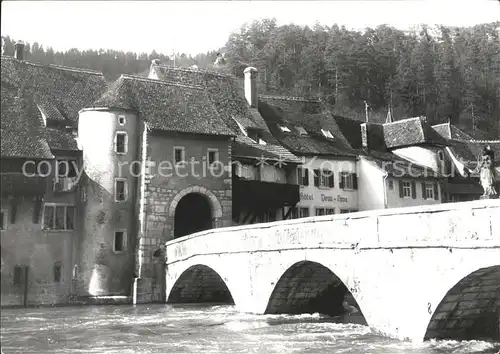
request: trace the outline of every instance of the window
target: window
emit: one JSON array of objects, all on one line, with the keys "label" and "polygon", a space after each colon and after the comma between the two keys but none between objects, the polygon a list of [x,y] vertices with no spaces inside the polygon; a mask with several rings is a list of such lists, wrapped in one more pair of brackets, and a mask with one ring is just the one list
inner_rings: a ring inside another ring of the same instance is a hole
[{"label": "window", "polygon": [[300,208],[299,211],[299,217],[302,218],[309,217],[309,208]]},{"label": "window", "polygon": [[444,155],[443,151],[439,150],[438,153],[438,159],[441,161],[445,160],[444,159]]},{"label": "window", "polygon": [[59,283],[62,281],[62,263],[60,262],[56,262],[55,264],[54,262],[53,270],[54,282]]},{"label": "window", "polygon": [[433,199],[434,197],[434,186],[430,183],[425,183],[425,182],[423,183],[424,189],[423,197],[426,199]]},{"label": "window", "polygon": [[345,172],[341,172],[340,175],[340,188],[343,189],[350,189],[352,190],[357,189],[357,175],[353,173]]},{"label": "window", "polygon": [[219,161],[219,153],[217,149],[208,149],[207,158],[208,166],[212,166],[214,163]]},{"label": "window", "polygon": [[118,121],[121,126],[122,124],[122,126],[126,124],[126,117],[123,115],[119,115],[118,117]]},{"label": "window", "polygon": [[329,130],[327,130],[321,129],[321,131],[325,137],[333,139],[333,136]]},{"label": "window", "polygon": [[325,210],[325,215],[334,215],[335,213],[335,209],[333,208],[328,208],[326,209]]},{"label": "window", "polygon": [[176,164],[183,163],[185,160],[185,149],[182,147],[174,147],[174,163]]},{"label": "window", "polygon": [[279,125],[279,129],[280,128],[282,132],[291,132],[289,128],[285,126],[281,125]]},{"label": "window", "polygon": [[388,183],[388,187],[391,191],[392,190],[394,189],[394,185],[393,180],[389,180]]},{"label": "window", "polygon": [[323,208],[316,208],[316,216],[320,216],[325,215],[325,209]]},{"label": "window", "polygon": [[115,179],[115,201],[119,202],[120,201],[125,201],[127,198],[127,180],[125,179]]},{"label": "window", "polygon": [[116,230],[114,236],[114,242],[113,246],[114,252],[124,252],[126,249],[126,231],[124,230]]},{"label": "window", "polygon": [[14,267],[13,276],[13,285],[20,285],[23,283],[24,277],[24,267],[22,266],[17,265]]},{"label": "window", "polygon": [[67,205],[45,205],[44,210],[44,229],[51,230],[74,230],[75,212],[75,207]]},{"label": "window", "polygon": [[126,154],[127,152],[128,146],[127,148],[128,142],[128,138],[127,133],[123,132],[118,132],[116,133],[115,142],[115,149],[116,153],[121,154]]},{"label": "window", "polygon": [[340,211],[340,215],[341,214],[349,213],[350,212],[349,209],[341,209]]},{"label": "window", "polygon": [[334,186],[334,176],[332,171],[315,169],[314,172],[314,184],[316,187],[325,188],[333,188]]},{"label": "window", "polygon": [[411,198],[416,199],[416,182],[414,181],[408,182],[410,181],[399,181],[399,188],[400,198]]},{"label": "window", "polygon": [[300,126],[298,126],[295,128],[299,134],[300,135],[307,135],[307,131],[302,127]]},{"label": "window", "polygon": [[309,184],[309,170],[306,168],[299,168],[299,177],[300,185],[304,186],[308,186]]},{"label": "window", "polygon": [[293,207],[291,213],[291,218],[293,219],[297,219],[299,216],[298,209],[297,207]]},{"label": "window", "polygon": [[422,197],[425,199],[432,199],[439,200],[439,188],[437,183],[422,182]]},{"label": "window", "polygon": [[57,175],[59,178],[70,177],[77,177],[77,172],[75,167],[76,165],[76,160],[58,160],[56,161],[57,165]]},{"label": "window", "polygon": [[6,229],[7,221],[7,212],[5,210],[1,210],[0,213],[0,230],[4,230]]}]

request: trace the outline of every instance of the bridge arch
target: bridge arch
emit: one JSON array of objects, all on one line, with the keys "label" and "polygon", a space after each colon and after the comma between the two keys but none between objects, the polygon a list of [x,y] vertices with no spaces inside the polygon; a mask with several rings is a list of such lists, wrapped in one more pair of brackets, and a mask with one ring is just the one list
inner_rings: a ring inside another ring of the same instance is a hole
[{"label": "bridge arch", "polygon": [[424,340],[435,339],[447,339],[468,340],[481,339],[500,340],[500,265],[481,268],[463,278],[450,289],[442,299],[432,316],[425,334]]},{"label": "bridge arch", "polygon": [[359,305],[342,280],[333,272],[327,267],[317,262],[311,261],[300,261],[291,265],[281,276],[274,287],[268,301],[265,314],[288,314],[319,313],[334,316],[341,315],[347,313],[349,314],[357,312],[362,315]]},{"label": "bridge arch", "polygon": [[235,304],[232,295],[222,277],[214,270],[208,266],[200,264],[196,264],[191,266],[182,272],[169,292],[167,299],[167,303],[220,303]]}]

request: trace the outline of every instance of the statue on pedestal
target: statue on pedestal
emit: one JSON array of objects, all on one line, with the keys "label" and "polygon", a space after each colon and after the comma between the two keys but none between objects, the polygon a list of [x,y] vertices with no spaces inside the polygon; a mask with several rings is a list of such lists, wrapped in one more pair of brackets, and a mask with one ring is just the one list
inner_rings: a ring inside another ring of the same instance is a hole
[{"label": "statue on pedestal", "polygon": [[484,191],[483,196],[482,194],[481,199],[493,199],[498,197],[498,194],[495,188],[495,184],[497,179],[494,163],[494,154],[489,145],[483,149],[482,155],[479,158],[477,166],[473,173],[479,173],[480,181]]}]

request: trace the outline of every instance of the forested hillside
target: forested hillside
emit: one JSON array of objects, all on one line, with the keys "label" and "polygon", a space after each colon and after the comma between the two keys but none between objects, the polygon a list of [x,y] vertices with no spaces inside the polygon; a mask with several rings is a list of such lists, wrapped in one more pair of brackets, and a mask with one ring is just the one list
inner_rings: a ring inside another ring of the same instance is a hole
[{"label": "forested hillside", "polygon": [[[412,31],[403,31],[384,25],[361,32],[348,30],[344,27],[317,25],[313,27],[290,25],[278,26],[273,18],[243,25],[240,30],[230,35],[225,47],[221,49],[225,54],[227,70],[241,77],[245,67],[251,65],[259,69],[260,93],[299,96],[322,96],[332,104],[336,113],[365,120],[365,102],[369,108],[369,120],[383,122],[391,105],[394,119],[425,115],[431,124],[451,121],[478,138],[499,138],[500,131],[500,22],[478,25],[470,28],[432,27],[423,26]],[[160,59],[163,63],[173,65],[172,59],[161,53],[139,54],[108,50],[94,50],[80,51],[76,49],[60,53],[34,43],[27,47],[26,59],[38,62],[90,68],[100,70],[112,81],[122,73],[143,74],[148,71],[151,59]],[[216,51],[194,56],[176,55],[176,66],[187,67],[195,64],[200,68],[211,68],[216,58]],[[5,37],[5,55],[13,55],[13,39]]]}]

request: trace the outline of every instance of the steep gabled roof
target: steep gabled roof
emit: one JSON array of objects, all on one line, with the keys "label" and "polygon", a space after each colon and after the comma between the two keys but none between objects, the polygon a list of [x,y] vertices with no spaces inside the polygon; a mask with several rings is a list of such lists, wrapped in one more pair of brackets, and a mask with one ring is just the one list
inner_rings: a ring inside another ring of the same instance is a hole
[{"label": "steep gabled roof", "polygon": [[394,148],[398,148],[417,145],[433,145],[444,146],[448,145],[447,141],[426,122],[423,117],[415,117],[396,121],[392,123],[387,123],[383,124],[384,128],[384,135],[386,144],[389,149]]},{"label": "steep gabled roof", "polygon": [[[354,152],[337,125],[333,117],[320,101],[294,97],[268,96],[259,96],[259,110],[273,135],[278,139],[280,143],[296,154],[303,155],[354,156]],[[333,138],[328,138],[323,135],[321,129],[328,130],[332,134]],[[309,134],[300,134],[296,128],[301,127]],[[286,127],[289,131],[283,131],[280,126]]]},{"label": "steep gabled roof", "polygon": [[42,65],[16,59],[12,57],[1,56],[1,65],[2,81],[24,95],[34,97],[48,120],[67,120],[71,124],[77,124],[79,110],[90,106],[108,88],[103,73],[86,69],[75,68],[53,65]]},{"label": "steep gabled roof", "polygon": [[234,132],[227,127],[225,123],[219,116],[203,88],[197,86],[185,85],[140,77],[127,75],[122,75],[103,96],[92,105],[99,108],[103,107],[107,108],[129,110],[138,113],[139,117],[148,123],[151,129],[156,130],[200,134],[228,136],[235,136]]},{"label": "steep gabled roof", "polygon": [[[286,149],[282,147],[269,130],[264,120],[257,109],[249,106],[244,95],[244,90],[237,78],[220,73],[195,69],[186,69],[163,66],[153,63],[150,69],[150,78],[188,85],[197,85],[204,88],[210,101],[229,129],[237,133],[237,138],[232,151],[233,156],[238,156],[256,158],[272,158],[297,163],[301,161]],[[249,138],[239,127],[238,123],[245,129],[251,129],[258,130],[261,137],[267,144],[263,145]]]},{"label": "steep gabled roof", "polygon": [[26,97],[17,97],[6,89],[2,80],[1,99],[1,112],[0,116],[1,126],[1,143],[0,156],[3,158],[20,158],[49,159],[53,158],[44,130],[45,128],[41,114],[32,98]]},{"label": "steep gabled roof", "polygon": [[495,165],[500,166],[500,140],[490,140],[486,141],[476,140],[471,136],[450,123],[441,124],[432,126],[432,128],[448,141],[450,150],[453,153],[455,158],[470,169],[474,169],[476,167],[478,159],[482,152],[483,148],[489,145],[495,155]]}]

